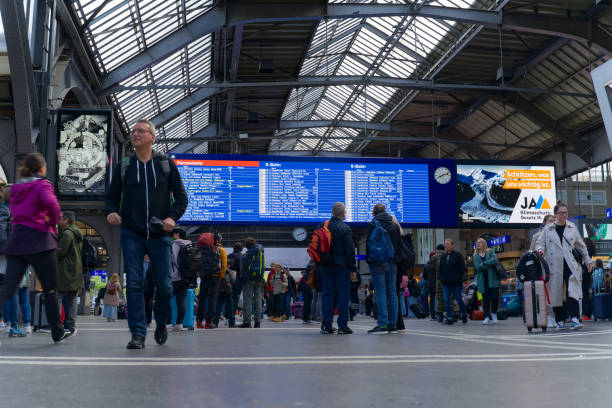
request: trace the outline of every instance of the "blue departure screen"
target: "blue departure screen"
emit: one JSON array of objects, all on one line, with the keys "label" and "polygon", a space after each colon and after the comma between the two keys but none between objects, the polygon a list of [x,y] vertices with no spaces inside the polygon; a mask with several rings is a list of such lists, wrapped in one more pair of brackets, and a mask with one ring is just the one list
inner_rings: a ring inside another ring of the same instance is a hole
[{"label": "blue departure screen", "polygon": [[170,156],[175,160],[188,194],[189,206],[181,220],[182,223],[227,222],[252,223],[315,223],[329,218],[332,206],[337,200],[346,204],[346,221],[350,223],[368,223],[372,218],[372,208],[377,203],[385,204],[387,211],[404,224],[431,224],[431,194],[432,172],[429,164],[425,161],[411,163],[406,161],[353,159],[332,160],[299,158],[199,155],[177,155]]}]

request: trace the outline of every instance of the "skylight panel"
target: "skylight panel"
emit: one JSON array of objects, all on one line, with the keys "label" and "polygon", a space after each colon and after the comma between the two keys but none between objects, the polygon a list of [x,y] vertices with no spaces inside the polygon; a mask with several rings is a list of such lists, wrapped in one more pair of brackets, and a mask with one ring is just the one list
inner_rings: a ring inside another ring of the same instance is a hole
[{"label": "skylight panel", "polygon": [[205,101],[204,103],[200,104],[195,107],[191,109],[192,131],[194,133],[198,132],[204,128],[209,125],[209,117],[210,105],[209,101]]},{"label": "skylight panel", "polygon": [[193,149],[193,153],[198,154],[204,154],[208,153],[209,149],[208,148],[208,142],[205,142],[200,144]]}]

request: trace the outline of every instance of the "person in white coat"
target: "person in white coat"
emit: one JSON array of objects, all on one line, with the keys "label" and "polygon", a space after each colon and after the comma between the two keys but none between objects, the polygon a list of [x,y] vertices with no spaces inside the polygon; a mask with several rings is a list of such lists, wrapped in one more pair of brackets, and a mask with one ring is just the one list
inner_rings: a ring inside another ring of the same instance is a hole
[{"label": "person in white coat", "polygon": [[582,256],[582,262],[586,264],[590,273],[592,269],[592,262],[576,225],[568,221],[568,207],[560,201],[554,208],[555,222],[545,226],[536,242],[536,250],[543,255],[550,268],[550,280],[548,286],[550,304],[553,308],[558,329],[563,329],[567,312],[571,318],[571,330],[582,329],[582,325],[578,319],[579,315],[579,302],[582,298],[582,266],[577,262],[572,253],[572,249],[576,248]]}]

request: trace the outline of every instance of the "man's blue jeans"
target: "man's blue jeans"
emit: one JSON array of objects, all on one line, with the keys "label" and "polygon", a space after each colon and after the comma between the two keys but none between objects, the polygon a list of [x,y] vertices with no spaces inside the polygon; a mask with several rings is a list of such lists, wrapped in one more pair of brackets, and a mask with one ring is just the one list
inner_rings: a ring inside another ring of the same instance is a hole
[{"label": "man's blue jeans", "polygon": [[332,326],[334,313],[334,297],[337,293],[337,307],[339,312],[337,322],[339,328],[347,327],[347,323],[349,318],[350,273],[348,269],[329,266],[320,266],[322,278],[322,327],[327,328]]},{"label": "man's blue jeans", "polygon": [[370,271],[375,291],[377,311],[377,321],[379,327],[383,327],[396,326],[398,319],[398,302],[396,288],[396,266],[392,261],[383,265],[375,264],[370,264]]},{"label": "man's blue jeans", "polygon": [[146,336],[146,319],[144,295],[145,277],[143,262],[145,253],[149,255],[152,267],[151,269],[153,281],[156,288],[154,314],[157,325],[164,325],[171,317],[171,308],[170,304],[173,293],[173,288],[171,278],[171,250],[172,240],[168,235],[148,240],[127,229],[121,229],[121,242],[126,276],[128,323],[132,335]]},{"label": "man's blue jeans", "polygon": [[461,316],[464,316],[466,313],[466,308],[464,303],[462,299],[462,284],[455,286],[450,286],[442,285],[444,304],[446,318],[452,320],[453,316],[452,306],[450,296],[452,294],[455,300],[458,302],[460,310]]}]

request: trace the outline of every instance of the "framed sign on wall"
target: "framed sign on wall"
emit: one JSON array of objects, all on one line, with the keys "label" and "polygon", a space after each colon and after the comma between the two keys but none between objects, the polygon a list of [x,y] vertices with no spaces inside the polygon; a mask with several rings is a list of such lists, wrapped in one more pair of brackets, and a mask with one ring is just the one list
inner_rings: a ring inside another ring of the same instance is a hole
[{"label": "framed sign on wall", "polygon": [[57,185],[58,193],[63,196],[81,196],[100,197],[104,194],[107,180],[109,157],[109,145],[112,135],[112,110],[89,110],[67,109],[58,111],[57,164]]}]

